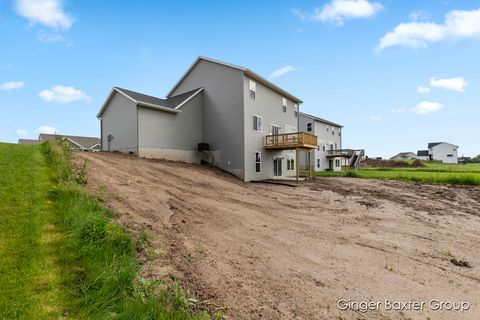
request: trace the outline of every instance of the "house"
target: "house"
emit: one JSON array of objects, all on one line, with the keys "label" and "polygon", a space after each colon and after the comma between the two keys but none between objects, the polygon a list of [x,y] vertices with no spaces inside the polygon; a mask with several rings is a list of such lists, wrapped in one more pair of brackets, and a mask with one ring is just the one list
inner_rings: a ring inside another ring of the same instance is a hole
[{"label": "house", "polygon": [[[330,156],[328,153],[333,150],[338,150],[342,148],[342,130],[343,126],[316,116],[300,112],[299,130],[317,136],[317,147],[313,152],[310,162],[314,167],[314,171],[323,171],[327,170],[336,171],[341,171],[342,165],[342,157]],[[301,157],[300,164],[302,168],[308,168],[308,154],[305,154],[305,156]]]},{"label": "house", "polygon": [[458,164],[458,146],[445,142],[435,142],[433,143],[429,143],[428,146],[429,152],[429,156],[430,160],[439,161],[445,163]]},{"label": "house", "polygon": [[42,143],[41,141],[32,139],[19,139],[18,142],[18,144],[26,144],[33,145]]},{"label": "house", "polygon": [[417,155],[415,153],[411,152],[402,152],[390,158],[390,160],[413,160],[417,159]]},{"label": "house", "polygon": [[95,137],[74,136],[70,135],[66,135],[46,134],[40,133],[37,140],[23,139],[19,139],[18,144],[40,144],[48,141],[53,142],[57,141],[61,141],[68,144],[72,150],[79,151],[100,151],[100,139]]},{"label": "house", "polygon": [[101,124],[101,148],[105,151],[117,151],[133,153],[140,157],[157,158],[194,163],[207,162],[229,172],[246,181],[269,179],[273,177],[297,176],[298,154],[303,150],[308,151],[317,148],[317,137],[297,130],[298,113],[301,100],[250,70],[246,68],[205,57],[198,57],[167,94],[165,99],[117,87],[113,88],[97,115]]},{"label": "house", "polygon": [[430,150],[418,150],[417,153],[416,158],[419,160],[423,160],[425,161],[430,160],[429,151]]},{"label": "house", "polygon": [[471,162],[472,160],[472,158],[470,157],[461,156],[463,157],[458,157],[458,164],[466,164]]}]

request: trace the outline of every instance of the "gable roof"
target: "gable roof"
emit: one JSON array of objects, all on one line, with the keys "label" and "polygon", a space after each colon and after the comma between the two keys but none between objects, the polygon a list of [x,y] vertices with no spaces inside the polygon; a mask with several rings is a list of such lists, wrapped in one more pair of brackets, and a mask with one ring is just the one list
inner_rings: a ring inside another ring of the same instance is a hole
[{"label": "gable roof", "polygon": [[130,100],[137,106],[141,106],[163,111],[171,112],[176,113],[180,112],[178,109],[195,96],[203,90],[203,88],[199,88],[183,93],[164,99],[153,96],[148,95],[138,92],[118,87],[113,87],[107,99],[98,113],[96,118],[100,118],[114,94],[118,93],[122,95]]},{"label": "gable roof", "polygon": [[454,146],[458,148],[459,147],[455,145],[450,143],[444,142],[434,142],[432,143],[428,143],[428,147],[429,149],[434,147],[440,144],[448,144]]},{"label": "gable roof", "polygon": [[55,141],[59,138],[60,139],[64,139],[68,140],[79,147],[80,148],[85,149],[89,149],[100,143],[100,139],[96,137],[73,136],[69,135],[65,135],[45,134],[40,134],[38,139],[39,143],[41,143],[45,141]]},{"label": "gable roof", "polygon": [[415,153],[411,152],[401,152],[396,155],[390,158],[392,160],[396,158],[400,158],[404,159],[412,156],[415,156]]},{"label": "gable roof", "polygon": [[338,124],[322,118],[305,113],[301,112],[300,111],[300,115],[302,115],[306,117],[310,118],[323,123],[326,124],[331,125],[337,127],[343,128],[343,125]]},{"label": "gable roof", "polygon": [[429,150],[418,150],[417,152],[417,156],[429,156]]},{"label": "gable roof", "polygon": [[188,75],[199,62],[203,60],[238,70],[242,72],[246,75],[262,84],[279,93],[285,97],[297,103],[301,103],[303,101],[279,87],[268,80],[262,77],[251,70],[240,66],[224,62],[210,58],[202,56],[198,56],[197,58],[172,88],[167,95],[169,98],[175,90],[180,84]]}]

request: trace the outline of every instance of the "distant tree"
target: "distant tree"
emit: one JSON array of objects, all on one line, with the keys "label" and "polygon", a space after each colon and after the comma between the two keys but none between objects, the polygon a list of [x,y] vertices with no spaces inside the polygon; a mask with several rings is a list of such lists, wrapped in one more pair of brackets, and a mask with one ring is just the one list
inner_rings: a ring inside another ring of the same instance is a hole
[{"label": "distant tree", "polygon": [[472,158],[471,161],[471,162],[476,163],[480,163],[480,155],[476,155],[478,156]]}]

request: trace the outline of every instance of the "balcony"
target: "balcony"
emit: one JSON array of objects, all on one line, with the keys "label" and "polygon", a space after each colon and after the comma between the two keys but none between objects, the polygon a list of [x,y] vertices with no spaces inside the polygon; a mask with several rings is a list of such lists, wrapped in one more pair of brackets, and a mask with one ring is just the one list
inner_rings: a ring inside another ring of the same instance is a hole
[{"label": "balcony", "polygon": [[304,149],[317,149],[317,136],[313,135],[303,132],[297,132],[295,133],[288,133],[272,135],[266,136],[264,140],[264,148],[268,150],[281,150]]},{"label": "balcony", "polygon": [[351,149],[338,149],[334,150],[327,150],[326,152],[326,156],[329,157],[343,157],[350,158],[355,152],[355,150]]}]

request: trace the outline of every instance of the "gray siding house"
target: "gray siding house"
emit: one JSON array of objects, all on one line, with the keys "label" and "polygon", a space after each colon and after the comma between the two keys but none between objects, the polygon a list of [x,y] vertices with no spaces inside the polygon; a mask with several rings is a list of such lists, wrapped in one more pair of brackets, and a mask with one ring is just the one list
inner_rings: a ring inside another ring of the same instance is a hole
[{"label": "gray siding house", "polygon": [[440,161],[444,163],[454,164],[458,164],[458,146],[445,142],[436,142],[430,143],[428,145],[429,152],[429,156],[430,160]]},{"label": "gray siding house", "polygon": [[199,57],[163,99],[120,88],[114,87],[97,115],[101,122],[102,151],[117,151],[134,153],[141,157],[165,159],[195,163],[206,161],[237,176],[245,181],[262,180],[277,177],[296,176],[296,160],[297,150],[309,150],[316,147],[316,137],[297,132],[298,110],[301,100],[248,69],[204,57]]},{"label": "gray siding house", "polygon": [[[334,171],[341,171],[343,163],[343,158],[328,154],[331,151],[336,151],[342,149],[342,130],[343,126],[327,120],[305,113],[300,113],[299,126],[300,131],[303,131],[317,136],[318,144],[311,156],[312,158],[310,163],[314,166],[314,171],[323,171],[327,170]],[[304,169],[308,164],[308,154],[304,154],[301,158],[300,166]]]}]

